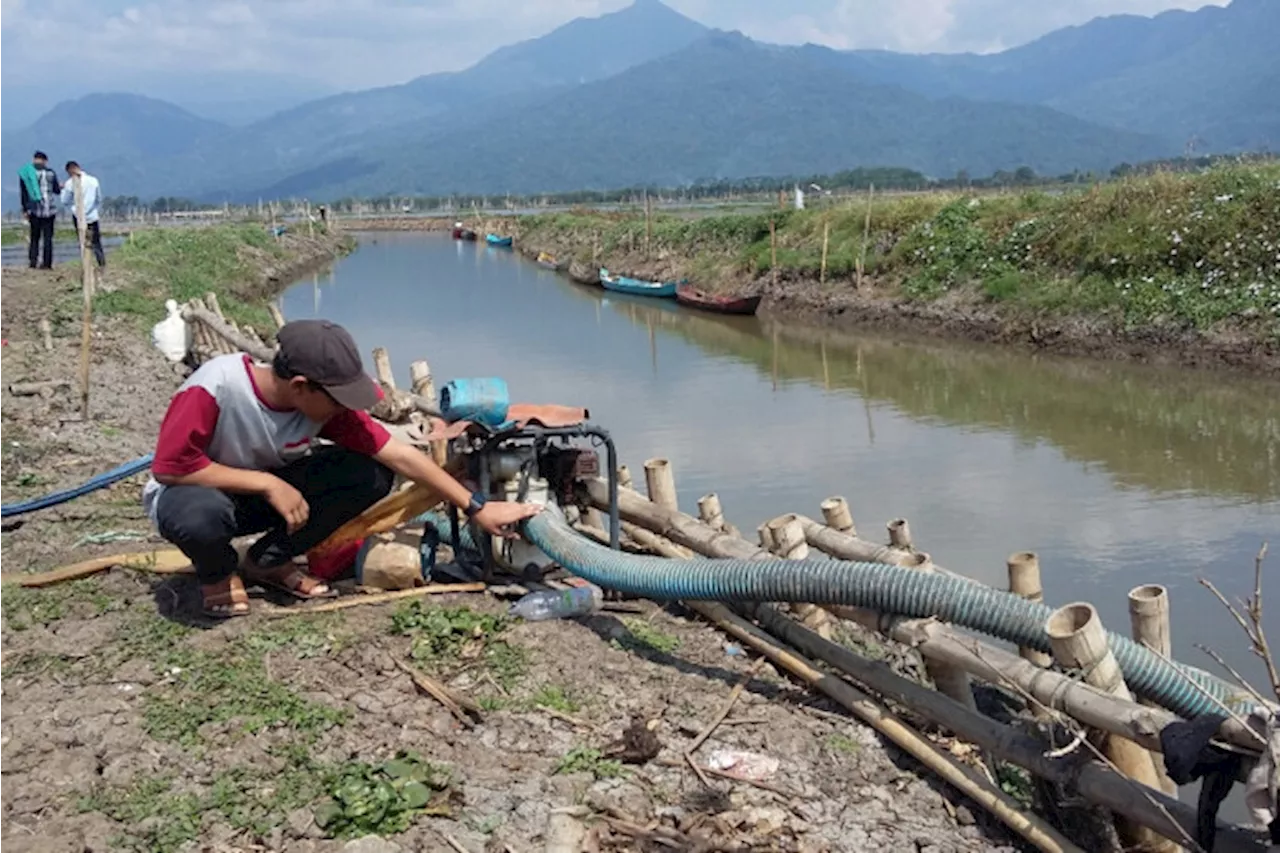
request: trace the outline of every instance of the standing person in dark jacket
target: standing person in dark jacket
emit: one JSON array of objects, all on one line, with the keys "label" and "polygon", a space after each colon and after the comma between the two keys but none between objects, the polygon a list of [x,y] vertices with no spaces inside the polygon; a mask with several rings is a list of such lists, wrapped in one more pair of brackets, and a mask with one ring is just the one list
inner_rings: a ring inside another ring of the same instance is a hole
[{"label": "standing person in dark jacket", "polygon": [[30,227],[29,266],[35,268],[40,257],[40,244],[43,239],[43,256],[39,267],[47,269],[52,267],[53,248],[56,214],[61,192],[61,188],[56,173],[48,167],[46,153],[36,150],[32,162],[19,169],[21,205]]}]

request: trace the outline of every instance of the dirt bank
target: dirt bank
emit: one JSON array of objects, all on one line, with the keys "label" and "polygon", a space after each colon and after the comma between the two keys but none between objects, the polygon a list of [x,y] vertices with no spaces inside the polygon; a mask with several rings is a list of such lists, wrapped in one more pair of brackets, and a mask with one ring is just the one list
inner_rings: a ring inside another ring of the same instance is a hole
[{"label": "dirt bank", "polygon": [[[598,818],[612,816],[740,850],[855,851],[864,850],[991,851],[1018,850],[1004,831],[867,730],[763,666],[729,716],[697,753],[704,764],[726,749],[744,749],[778,760],[764,787],[715,779],[705,788],[682,760],[683,751],[711,720],[752,661],[717,632],[675,610],[643,604],[637,614],[524,625],[503,620],[503,603],[482,595],[409,605],[359,608],[332,615],[271,617],[272,603],[257,595],[252,617],[212,626],[197,619],[194,583],[123,569],[89,579],[32,591],[7,585],[3,592],[3,844],[12,851],[286,851],[294,853],[443,850],[455,841],[468,851],[540,850],[552,808],[584,805],[603,850],[670,850],[671,842],[644,841]],[[166,400],[182,377],[153,350],[144,331],[156,297],[175,283],[144,264],[115,272],[115,311],[94,322],[90,418],[79,418],[77,395],[62,388],[52,398],[3,396],[3,484],[7,504],[62,488],[151,449]],[[3,550],[5,573],[39,570],[96,556],[160,546],[139,506],[141,475],[68,504],[6,521]],[[59,323],[48,352],[37,327],[54,302],[78,296],[76,270],[5,270],[2,277],[5,381],[77,378],[78,327]],[[283,252],[237,248],[236,294],[247,301],[334,247],[293,242]],[[408,662],[480,700],[485,720],[469,730],[415,688],[396,662]],[[431,816],[368,809],[387,788],[384,762],[410,752],[396,767],[426,781]],[[643,765],[623,765],[609,749],[635,719],[653,725],[662,750]],[[321,828],[317,820],[336,794],[347,799]],[[877,645],[899,668],[914,671],[915,662]],[[371,833],[388,841],[348,841]]]}]

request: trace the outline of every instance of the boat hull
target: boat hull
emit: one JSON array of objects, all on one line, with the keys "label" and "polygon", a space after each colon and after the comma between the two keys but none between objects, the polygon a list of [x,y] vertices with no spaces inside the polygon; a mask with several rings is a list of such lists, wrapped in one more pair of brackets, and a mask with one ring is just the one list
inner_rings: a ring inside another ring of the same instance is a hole
[{"label": "boat hull", "polygon": [[606,289],[614,292],[632,295],[665,298],[671,298],[675,297],[679,283],[675,282],[652,282],[621,276],[611,275],[607,270],[602,268],[600,272],[600,283]]},{"label": "boat hull", "polygon": [[502,237],[492,234],[487,234],[485,239],[488,245],[496,247],[511,247],[513,244],[513,236]]},{"label": "boat hull", "polygon": [[686,285],[677,288],[675,295],[676,299],[681,305],[715,313],[738,315],[755,315],[761,300],[762,296],[733,297],[719,296],[707,293]]},{"label": "boat hull", "polygon": [[454,228],[451,232],[453,239],[468,241],[475,241],[477,237],[476,233],[470,229],[460,228]]}]

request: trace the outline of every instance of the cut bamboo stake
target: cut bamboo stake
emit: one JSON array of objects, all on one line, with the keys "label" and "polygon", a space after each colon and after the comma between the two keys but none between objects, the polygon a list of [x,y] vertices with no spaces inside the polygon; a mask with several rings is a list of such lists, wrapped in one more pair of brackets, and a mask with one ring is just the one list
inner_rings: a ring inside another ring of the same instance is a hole
[{"label": "cut bamboo stake", "polygon": [[255,345],[230,324],[220,321],[214,313],[207,309],[198,306],[198,300],[193,299],[182,313],[184,318],[189,321],[196,320],[200,321],[214,337],[226,342],[230,352],[242,351],[261,362],[270,363],[274,356],[274,350],[264,345]]},{"label": "cut bamboo stake", "polygon": [[[1044,599],[1038,555],[1032,552],[1017,552],[1007,558],[1007,568],[1010,593],[1032,602],[1043,603]],[[1052,656],[1031,648],[1019,647],[1019,654],[1030,663],[1043,668],[1047,668],[1052,665]]]},{"label": "cut bamboo stake", "polygon": [[820,270],[820,284],[825,285],[827,271],[828,251],[830,225],[829,221],[824,221],[822,250]]},{"label": "cut bamboo stake", "polygon": [[287,323],[281,309],[275,302],[269,302],[267,308],[277,329],[281,328]]},{"label": "cut bamboo stake", "polygon": [[888,521],[887,528],[891,547],[907,551],[913,550],[913,543],[908,522],[904,517]]},{"label": "cut bamboo stake", "polygon": [[[971,710],[976,710],[976,703],[968,673],[964,669],[932,659],[924,658],[926,672],[940,692]],[[916,554],[918,564],[913,570],[930,573],[935,571],[927,554]]]},{"label": "cut bamboo stake", "polygon": [[[1152,584],[1135,587],[1129,592],[1128,597],[1132,636],[1134,641],[1155,651],[1166,659],[1172,657],[1170,629],[1170,616],[1168,591],[1164,586]],[[1177,798],[1178,787],[1168,775],[1159,756],[1153,753],[1152,760],[1160,780],[1160,784],[1165,793]],[[1138,700],[1144,704],[1151,704],[1143,700]]]},{"label": "cut bamboo stake", "polygon": [[[1132,701],[1132,695],[1124,681],[1122,672],[1108,644],[1106,632],[1094,607],[1089,603],[1077,602],[1055,610],[1046,622],[1045,629],[1056,661],[1064,668],[1081,671],[1086,682],[1127,701]],[[1102,733],[1100,748],[1119,770],[1134,781],[1159,792],[1161,783],[1150,753],[1131,741]],[[1160,838],[1144,826],[1119,817],[1116,822],[1118,832],[1127,846],[1150,850],[1175,851],[1177,846]]]},{"label": "cut bamboo stake", "polygon": [[[923,764],[931,771],[1002,821],[1009,828],[1041,850],[1080,853],[1084,853],[1040,819],[1022,811],[1016,803],[987,780],[974,778],[870,696],[845,681],[823,673],[810,661],[788,651],[722,605],[691,602],[689,606],[728,633],[763,654],[773,663],[785,669],[806,685],[829,696]],[[792,621],[771,608],[759,607],[756,611],[773,625]],[[805,631],[818,642],[826,642],[816,634]]]},{"label": "cut bamboo stake", "polygon": [[[769,522],[767,526],[774,553],[786,559],[797,560],[806,560],[809,556],[809,547],[805,537],[803,528],[796,514],[790,514],[777,517]],[[810,603],[794,603],[790,607],[797,617],[807,626],[815,630],[826,639],[830,639],[832,632],[832,622],[827,612],[820,606]]]},{"label": "cut bamboo stake", "polygon": [[[1149,708],[1111,696],[1056,671],[1040,669],[1014,654],[963,635],[930,619],[914,619],[880,614],[857,608],[832,606],[833,611],[897,641],[917,648],[922,654],[962,668],[981,679],[999,685],[1012,682],[1046,706],[1063,712],[1091,727],[1105,730],[1153,749],[1159,749],[1159,731],[1179,718],[1164,709]],[[761,559],[770,553],[742,539],[714,531],[683,513],[665,511],[631,490],[619,494],[619,510],[625,522],[661,534],[674,544],[712,558]],[[1255,753],[1258,749],[1257,734],[1235,721],[1227,720],[1219,727],[1218,738]],[[597,478],[586,483],[593,505],[608,508],[607,481]],[[841,536],[820,525],[815,525],[833,536]],[[659,552],[676,558],[674,553]]]},{"label": "cut bamboo stake", "polygon": [[699,517],[701,521],[716,530],[723,530],[725,526],[725,520],[719,497],[716,493],[709,493],[698,500]]},{"label": "cut bamboo stake", "polygon": [[619,466],[617,474],[618,482],[620,488],[629,489],[633,489],[634,483],[629,467],[626,464]]},{"label": "cut bamboo stake", "polygon": [[[425,360],[419,360],[411,363],[410,368],[411,387],[414,394],[433,410],[438,410],[438,397],[429,363]],[[433,441],[430,445],[430,449],[433,460],[438,464],[443,465],[447,458],[447,441]]]},{"label": "cut bamboo stake", "polygon": [[77,174],[73,179],[78,237],[82,269],[83,310],[80,365],[81,381],[81,415],[84,420],[89,419],[91,326],[95,267],[86,244],[87,225],[84,213],[84,198],[81,175]]},{"label": "cut bamboo stake", "polygon": [[16,396],[35,396],[52,397],[59,388],[71,388],[72,381],[59,379],[30,382],[11,383],[8,387],[9,392]]},{"label": "cut bamboo stake", "polygon": [[662,458],[651,458],[644,463],[647,490],[649,499],[657,505],[674,511],[678,511],[678,502],[673,471],[669,460]]},{"label": "cut bamboo stake", "polygon": [[775,221],[771,219],[770,226],[771,271],[772,283],[776,289],[778,281],[777,256],[776,227]]},{"label": "cut bamboo stake", "polygon": [[820,506],[825,524],[834,531],[852,536],[857,536],[853,518],[846,499],[840,496],[833,496],[823,501]]},{"label": "cut bamboo stake", "polygon": [[384,390],[391,391],[397,390],[388,352],[385,347],[377,347],[372,350],[376,378],[383,385]]},{"label": "cut bamboo stake", "polygon": [[872,212],[872,204],[874,193],[874,184],[869,184],[866,213],[864,228],[864,233],[857,268],[856,289],[861,290],[863,285],[863,280]]},{"label": "cut bamboo stake", "polygon": [[46,351],[52,351],[53,347],[51,322],[46,318],[40,321],[39,325],[39,329],[42,335],[44,347]]},{"label": "cut bamboo stake", "polygon": [[[1165,838],[1193,839],[1198,819],[1196,810],[1155,790],[1144,789],[1099,760],[1047,752],[1041,742],[1001,723],[961,707],[948,698],[891,671],[886,664],[862,658],[850,650],[826,641],[771,608],[757,608],[756,615],[763,627],[800,652],[823,660],[884,696],[955,733],[958,738],[975,744],[1004,760],[1028,769],[1031,773],[1075,790],[1091,802],[1102,804],[1133,822],[1150,827]],[[1255,853],[1260,849],[1261,833],[1219,823],[1217,853]],[[748,624],[733,636],[763,652],[749,637],[762,637],[768,643],[776,645],[777,641]],[[814,686],[831,697],[824,682]],[[827,676],[838,685],[846,683]]]},{"label": "cut bamboo stake", "polygon": [[272,611],[271,616],[277,617],[323,613],[348,609],[361,606],[381,604],[390,602],[435,595],[484,592],[487,588],[485,583],[475,583],[443,584],[430,584],[414,588],[381,593],[347,596],[338,600],[313,606],[298,606]]}]

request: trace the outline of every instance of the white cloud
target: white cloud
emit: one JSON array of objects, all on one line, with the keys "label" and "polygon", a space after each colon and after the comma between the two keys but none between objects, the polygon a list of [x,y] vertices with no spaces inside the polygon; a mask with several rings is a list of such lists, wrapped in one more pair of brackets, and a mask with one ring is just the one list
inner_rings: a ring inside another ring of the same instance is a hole
[{"label": "white cloud", "polygon": [[[40,4],[3,0],[3,77],[5,87],[90,80],[93,90],[137,85],[138,74],[179,74],[197,76],[202,72],[248,72],[265,75],[263,85],[271,85],[271,75],[289,74],[343,89],[398,83],[422,74],[466,67],[501,45],[540,35],[575,17],[597,15],[624,7],[629,0],[530,0],[516,5],[505,0],[147,0],[46,0]],[[779,43],[815,42],[838,48],[883,48],[912,51],[990,50],[1023,42],[1054,28],[1082,22],[1097,15],[1124,12],[1149,14],[1169,8],[1202,5],[1195,0],[871,0],[668,0],[673,7],[713,27],[741,30],[752,37]],[[75,62],[60,47],[71,28],[76,34]]]}]

